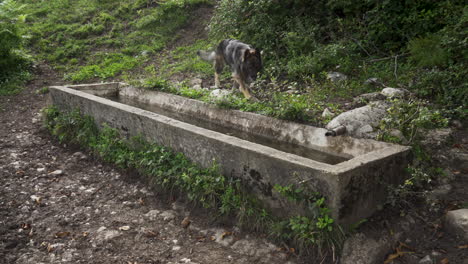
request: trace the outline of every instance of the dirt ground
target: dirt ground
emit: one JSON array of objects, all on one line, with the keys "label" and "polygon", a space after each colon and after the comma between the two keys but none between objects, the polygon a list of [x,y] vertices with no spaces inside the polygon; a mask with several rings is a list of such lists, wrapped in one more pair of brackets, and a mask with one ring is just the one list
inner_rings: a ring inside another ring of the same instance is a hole
[{"label": "dirt ground", "polygon": [[[202,212],[176,201],[171,201],[150,189],[133,173],[120,171],[73,147],[59,144],[42,126],[39,112],[46,104],[47,95],[36,94],[39,88],[64,82],[48,67],[41,63],[34,78],[20,95],[9,97],[0,97],[0,217],[0,263],[12,264],[67,263],[121,263],[125,264],[164,263],[332,263],[299,258],[285,253],[281,246],[275,245],[256,235],[243,233],[234,226],[221,226],[213,222]],[[432,193],[433,200],[426,202],[409,200],[403,211],[397,208],[385,208],[361,225],[357,231],[378,241],[384,234],[395,238],[385,255],[402,253],[392,264],[420,263],[424,257],[429,256],[432,263],[468,264],[468,243],[446,232],[443,225],[443,217],[447,211],[468,206],[468,170],[452,159],[450,151],[465,152],[468,148],[468,134],[466,130],[456,130],[447,151],[438,153],[440,159],[446,160],[446,171],[449,176]],[[400,245],[401,251],[395,250]]]},{"label": "dirt ground", "polygon": [[252,235],[242,233],[234,226],[222,227],[210,222],[209,218],[178,202],[169,201],[150,189],[132,173],[119,171],[72,147],[60,144],[42,127],[39,112],[46,104],[46,95],[39,95],[35,91],[40,88],[62,82],[49,67],[42,65],[36,73],[36,77],[19,96],[0,97],[0,193],[0,263],[10,264],[69,263],[110,263],[114,264],[173,263],[288,263],[297,263],[293,256],[289,256],[276,245]]}]

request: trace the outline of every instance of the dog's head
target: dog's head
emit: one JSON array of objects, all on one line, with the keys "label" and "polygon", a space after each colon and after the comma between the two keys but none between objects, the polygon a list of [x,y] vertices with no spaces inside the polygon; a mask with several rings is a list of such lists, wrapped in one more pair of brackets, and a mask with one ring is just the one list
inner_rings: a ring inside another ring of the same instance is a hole
[{"label": "dog's head", "polygon": [[242,60],[241,69],[247,83],[250,83],[255,81],[257,77],[257,75],[262,69],[261,53],[259,49],[252,48],[250,49],[246,49],[244,52]]}]

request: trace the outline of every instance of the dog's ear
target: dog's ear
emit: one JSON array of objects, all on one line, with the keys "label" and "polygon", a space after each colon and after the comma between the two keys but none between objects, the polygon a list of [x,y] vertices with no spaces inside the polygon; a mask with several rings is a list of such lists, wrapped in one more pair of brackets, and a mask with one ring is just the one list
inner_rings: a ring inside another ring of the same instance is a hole
[{"label": "dog's ear", "polygon": [[244,50],[244,53],[242,57],[242,61],[244,61],[248,58],[250,57],[257,56],[258,52],[258,50],[253,48],[252,49],[248,49]]}]

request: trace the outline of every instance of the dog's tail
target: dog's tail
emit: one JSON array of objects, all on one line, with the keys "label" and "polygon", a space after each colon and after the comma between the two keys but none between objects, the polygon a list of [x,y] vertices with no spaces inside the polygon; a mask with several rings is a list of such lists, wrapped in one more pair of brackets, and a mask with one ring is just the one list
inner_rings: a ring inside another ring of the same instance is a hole
[{"label": "dog's tail", "polygon": [[197,50],[197,55],[202,59],[209,62],[213,62],[215,59],[216,55],[215,51],[205,51],[199,50],[198,52]]}]

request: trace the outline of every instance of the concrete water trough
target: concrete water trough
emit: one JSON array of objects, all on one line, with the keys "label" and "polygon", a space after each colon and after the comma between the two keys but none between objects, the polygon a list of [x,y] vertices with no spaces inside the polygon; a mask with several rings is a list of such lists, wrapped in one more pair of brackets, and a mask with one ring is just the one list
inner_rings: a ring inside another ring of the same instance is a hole
[{"label": "concrete water trough", "polygon": [[272,190],[274,185],[305,184],[312,190],[320,193],[324,196],[334,218],[343,224],[351,224],[371,215],[385,200],[388,185],[401,183],[405,177],[404,169],[409,161],[409,147],[370,140],[353,138],[344,136],[326,137],[324,129],[235,110],[221,109],[213,105],[175,95],[135,88],[123,83],[103,83],[95,84],[56,86],[50,87],[51,102],[61,110],[67,111],[75,109],[93,117],[98,125],[105,123],[120,130],[123,135],[127,137],[140,135],[150,142],[154,142],[171,148],[175,151],[184,153],[188,158],[204,167],[212,166],[215,160],[225,176],[242,178],[259,198],[277,214],[288,215],[300,212],[302,208],[296,208]]}]

